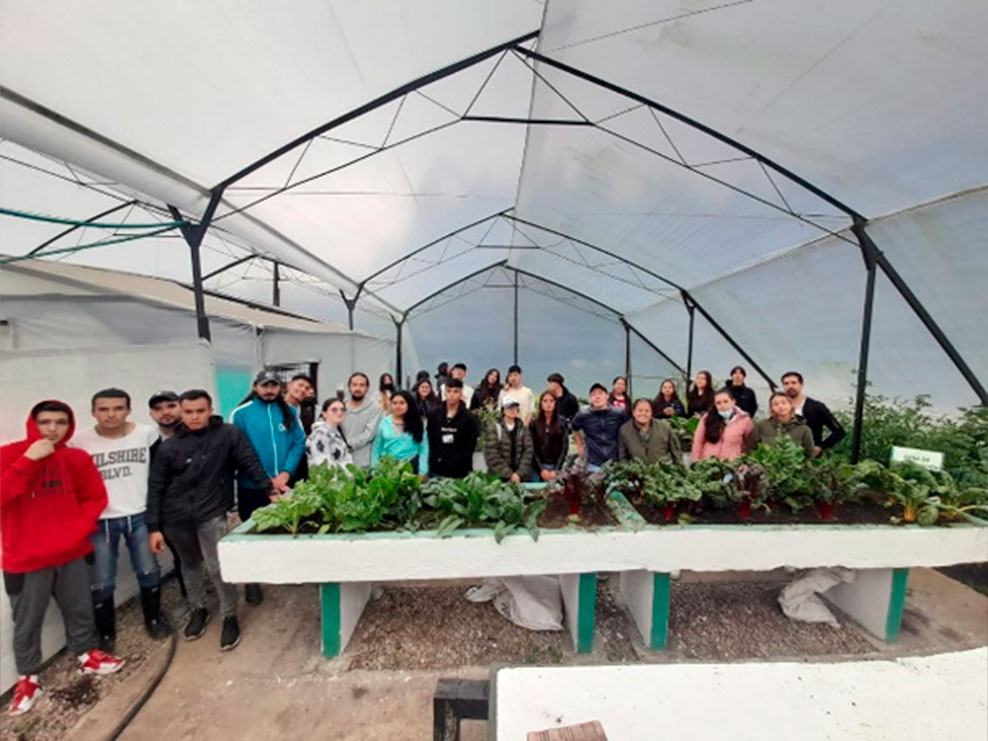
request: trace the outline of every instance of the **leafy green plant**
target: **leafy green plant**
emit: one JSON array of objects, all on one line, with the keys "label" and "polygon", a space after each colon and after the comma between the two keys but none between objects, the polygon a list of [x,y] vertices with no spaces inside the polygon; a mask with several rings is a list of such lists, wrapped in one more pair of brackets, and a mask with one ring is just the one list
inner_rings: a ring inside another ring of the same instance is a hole
[{"label": "leafy green plant", "polygon": [[770,503],[785,503],[793,512],[797,512],[812,503],[814,488],[810,470],[802,447],[798,445],[787,435],[781,435],[770,444],[762,443],[746,458],[747,462],[757,464],[761,469],[764,494]]},{"label": "leafy green plant", "polygon": [[[919,395],[910,400],[866,393],[864,410],[861,459],[888,463],[893,445],[944,452],[944,468],[955,480],[959,486],[988,489],[988,407],[960,408],[958,415],[934,414],[929,395]],[[849,435],[833,449],[832,453],[849,461],[851,452],[851,440]],[[849,432],[853,426],[853,418],[848,412],[835,412],[838,418]],[[849,408],[854,408],[852,399]]]},{"label": "leafy green plant", "polygon": [[860,482],[855,467],[839,458],[828,456],[823,456],[806,462],[813,499],[822,518],[827,520],[831,517],[836,506],[846,503],[859,501]]},{"label": "leafy green plant", "polygon": [[671,521],[677,509],[681,523],[688,513],[684,511],[693,503],[699,503],[712,484],[705,477],[697,476],[698,471],[663,462],[649,464],[638,459],[620,462],[611,462],[604,466],[604,482],[606,491],[620,491],[632,502],[648,504],[662,511],[666,520]]},{"label": "leafy green plant", "polygon": [[281,497],[275,502],[257,510],[252,514],[252,518],[259,531],[283,528],[293,535],[297,535],[302,527],[304,521],[318,510],[320,503],[318,497],[312,493],[303,490],[302,492],[294,491],[287,495]]},{"label": "leafy green plant", "polygon": [[434,512],[433,519],[437,519],[436,530],[440,536],[448,535],[458,528],[474,526],[493,527],[496,541],[500,543],[505,536],[520,528],[526,529],[534,539],[538,539],[537,517],[546,507],[546,499],[528,497],[521,487],[513,483],[503,482],[497,477],[475,472],[462,479],[435,478],[423,488],[423,503]]}]

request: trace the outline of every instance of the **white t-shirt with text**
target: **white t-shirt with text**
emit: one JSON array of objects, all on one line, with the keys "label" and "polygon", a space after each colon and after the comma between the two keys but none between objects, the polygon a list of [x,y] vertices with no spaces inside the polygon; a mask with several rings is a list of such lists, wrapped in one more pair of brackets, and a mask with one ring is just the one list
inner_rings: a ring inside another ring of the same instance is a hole
[{"label": "white t-shirt with text", "polygon": [[99,519],[108,519],[143,513],[146,509],[150,460],[150,448],[159,438],[158,430],[148,425],[136,424],[131,433],[121,438],[109,438],[99,435],[94,426],[85,428],[77,432],[72,441],[72,446],[87,451],[100,472],[108,493],[108,504]]}]

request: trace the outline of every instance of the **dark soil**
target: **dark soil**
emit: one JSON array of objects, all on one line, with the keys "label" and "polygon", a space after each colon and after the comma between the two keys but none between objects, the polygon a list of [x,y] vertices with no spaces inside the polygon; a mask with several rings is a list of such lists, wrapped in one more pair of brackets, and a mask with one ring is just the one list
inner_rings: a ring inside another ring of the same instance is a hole
[{"label": "dark soil", "polygon": [[[807,507],[796,513],[791,512],[787,506],[767,512],[763,509],[752,509],[749,519],[742,518],[737,509],[716,510],[712,509],[688,511],[691,523],[699,524],[888,524],[893,511],[873,504],[845,504],[836,506],[831,517],[825,520],[821,518],[815,507]],[[651,524],[677,524],[678,508],[669,521],[665,509],[646,503],[632,503],[637,511]]]},{"label": "dark soil", "polygon": [[56,700],[73,710],[95,704],[100,697],[100,691],[92,675],[83,675],[67,686],[55,689],[50,693]]},{"label": "dark soil", "polygon": [[561,528],[571,524],[576,524],[585,528],[591,528],[616,524],[616,520],[608,507],[595,501],[588,501],[584,499],[581,503],[578,519],[570,519],[570,503],[559,493],[548,497],[548,505],[545,511],[540,514],[537,523],[540,528],[553,529]]}]

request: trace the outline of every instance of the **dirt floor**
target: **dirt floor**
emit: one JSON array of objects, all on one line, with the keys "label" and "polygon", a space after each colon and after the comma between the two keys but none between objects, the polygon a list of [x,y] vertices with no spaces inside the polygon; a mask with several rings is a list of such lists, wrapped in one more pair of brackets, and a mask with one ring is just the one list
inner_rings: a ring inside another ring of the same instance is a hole
[{"label": "dirt floor", "polygon": [[[897,645],[885,645],[839,614],[841,629],[793,623],[782,615],[775,600],[782,584],[793,576],[784,572],[696,574],[685,572],[673,586],[668,651],[657,653],[646,650],[616,594],[617,578],[599,582],[594,652],[577,656],[566,634],[525,632],[498,615],[491,603],[475,604],[461,598],[469,583],[385,585],[384,594],[369,604],[344,657],[328,661],[319,655],[320,627],[317,593],[314,586],[266,587],[264,604],[240,609],[244,640],[234,652],[219,652],[219,620],[214,620],[201,641],[179,643],[175,659],[161,685],[121,738],[224,739],[308,738],[370,740],[431,738],[432,697],[438,677],[488,678],[492,666],[527,664],[592,664],[630,662],[735,661],[739,660],[877,658],[958,650],[988,644],[988,598],[934,570],[912,570],[901,638]],[[116,677],[80,681],[67,657],[58,657],[41,677],[48,694],[28,716],[0,719],[0,741],[84,740],[106,738],[165,660],[168,642],[154,643],[144,636],[138,608],[132,603],[121,610],[119,648],[129,661],[127,670]],[[486,724],[478,720],[463,723],[463,741],[486,739]],[[168,583],[165,602],[173,601],[178,589]]]}]

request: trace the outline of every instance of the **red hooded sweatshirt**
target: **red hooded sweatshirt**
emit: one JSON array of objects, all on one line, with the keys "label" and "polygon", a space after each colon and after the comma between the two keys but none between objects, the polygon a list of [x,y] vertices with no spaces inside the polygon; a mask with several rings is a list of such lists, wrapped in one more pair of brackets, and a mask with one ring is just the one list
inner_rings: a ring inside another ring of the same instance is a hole
[{"label": "red hooded sweatshirt", "polygon": [[75,430],[74,414],[69,414],[69,430],[50,456],[36,461],[23,456],[28,447],[42,436],[33,418],[33,410],[26,423],[27,439],[0,447],[0,535],[2,539],[2,568],[4,572],[22,573],[64,564],[90,553],[93,549],[88,537],[97,530],[97,520],[109,501],[101,475],[86,452],[80,449],[66,447]]}]

